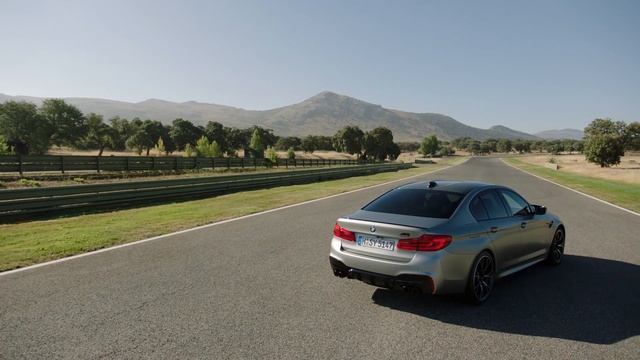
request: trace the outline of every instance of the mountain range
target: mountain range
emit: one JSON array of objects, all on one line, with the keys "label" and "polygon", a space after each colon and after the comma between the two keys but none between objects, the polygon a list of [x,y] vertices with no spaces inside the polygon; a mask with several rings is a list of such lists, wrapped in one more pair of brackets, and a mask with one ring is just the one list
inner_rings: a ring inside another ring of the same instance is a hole
[{"label": "mountain range", "polygon": [[[215,104],[190,101],[181,103],[155,99],[151,99],[136,103],[95,98],[68,97],[63,100],[76,106],[85,113],[94,112],[102,115],[107,119],[116,116],[127,118],[155,119],[167,124],[177,118],[187,119],[198,125],[203,125],[210,121],[218,121],[226,126],[243,128],[256,125],[272,129],[279,136],[333,135],[341,128],[348,125],[355,125],[366,131],[382,125],[392,130],[396,141],[419,141],[427,135],[434,134],[444,141],[467,136],[481,141],[488,138],[535,139],[539,137],[498,125],[485,129],[468,126],[446,115],[435,113],[414,113],[390,109],[347,96],[325,91],[296,104],[268,110],[250,110]],[[27,101],[40,105],[45,98],[25,96],[13,96],[0,94],[0,103],[8,100]]]},{"label": "mountain range", "polygon": [[582,130],[572,129],[563,129],[557,130],[548,130],[536,133],[534,135],[540,138],[549,140],[558,139],[564,139],[581,140],[585,134]]}]

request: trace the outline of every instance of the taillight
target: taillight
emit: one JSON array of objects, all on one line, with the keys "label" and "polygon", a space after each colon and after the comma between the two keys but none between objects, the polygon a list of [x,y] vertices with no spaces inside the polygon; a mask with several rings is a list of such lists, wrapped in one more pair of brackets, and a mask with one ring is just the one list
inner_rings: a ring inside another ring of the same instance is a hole
[{"label": "taillight", "polygon": [[448,235],[438,235],[424,234],[417,238],[401,239],[398,242],[397,247],[398,249],[414,251],[437,251],[442,249],[449,245],[452,241],[452,237]]},{"label": "taillight", "polygon": [[336,223],[333,230],[333,234],[337,237],[347,241],[355,241],[355,233],[352,232],[342,227],[337,223]]}]

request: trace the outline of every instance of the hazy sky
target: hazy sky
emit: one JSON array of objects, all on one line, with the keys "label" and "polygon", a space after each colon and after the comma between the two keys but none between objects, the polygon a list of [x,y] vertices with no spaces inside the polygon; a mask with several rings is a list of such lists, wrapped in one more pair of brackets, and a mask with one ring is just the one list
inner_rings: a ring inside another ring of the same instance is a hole
[{"label": "hazy sky", "polygon": [[596,116],[629,121],[640,120],[640,1],[394,1],[113,1],[54,1],[0,0],[0,93],[52,97],[99,97],[136,102],[151,98],[179,101],[197,100],[254,109],[264,109],[292,104],[327,89],[388,107],[417,112],[441,112],[468,124],[484,128],[499,124],[527,131],[569,127],[582,128]]}]

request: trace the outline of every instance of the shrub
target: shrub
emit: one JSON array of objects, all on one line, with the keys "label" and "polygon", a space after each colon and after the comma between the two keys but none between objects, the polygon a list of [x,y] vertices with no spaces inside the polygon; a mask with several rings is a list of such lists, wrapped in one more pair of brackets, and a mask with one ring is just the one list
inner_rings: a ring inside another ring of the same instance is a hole
[{"label": "shrub", "polygon": [[185,156],[188,157],[192,157],[192,156],[194,152],[194,148],[191,144],[187,144],[185,147]]},{"label": "shrub", "polygon": [[287,158],[290,160],[294,160],[296,157],[296,155],[293,147],[290,147],[287,152]]},{"label": "shrub", "polygon": [[41,187],[41,185],[40,183],[36,181],[23,178],[21,179],[19,179],[17,183],[22,186],[29,187]]},{"label": "shrub", "polygon": [[272,167],[277,164],[277,153],[273,147],[269,146],[268,146],[265,152],[265,165],[268,167]]}]

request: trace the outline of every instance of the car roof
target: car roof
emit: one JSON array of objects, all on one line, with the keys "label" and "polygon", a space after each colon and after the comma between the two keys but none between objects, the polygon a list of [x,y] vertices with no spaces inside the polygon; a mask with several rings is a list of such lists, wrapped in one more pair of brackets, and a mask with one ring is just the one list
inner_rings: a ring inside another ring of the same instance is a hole
[{"label": "car roof", "polygon": [[[474,190],[482,188],[496,185],[488,183],[473,181],[464,181],[442,180],[432,180],[426,181],[415,182],[401,186],[397,189],[428,189],[451,192],[457,193],[465,195]],[[430,187],[429,183],[435,183],[435,186]]]}]

